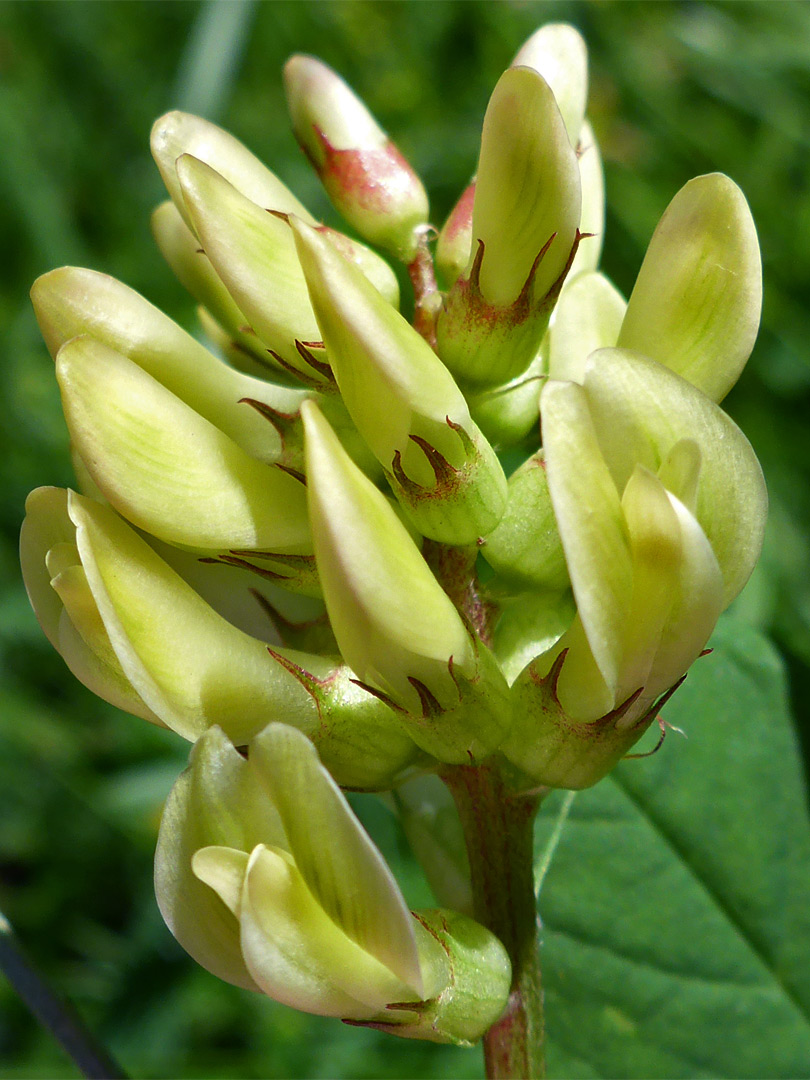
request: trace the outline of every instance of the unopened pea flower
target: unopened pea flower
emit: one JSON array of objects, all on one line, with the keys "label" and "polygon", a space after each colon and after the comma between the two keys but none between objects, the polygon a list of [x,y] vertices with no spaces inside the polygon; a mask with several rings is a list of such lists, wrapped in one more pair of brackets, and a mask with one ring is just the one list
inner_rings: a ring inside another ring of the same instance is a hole
[{"label": "unopened pea flower", "polygon": [[[634,743],[659,697],[673,687],[704,648],[719,615],[746,582],[761,548],[766,498],[761,472],[750,445],[733,422],[691,384],[642,356],[617,349],[595,351],[587,361],[583,386],[551,380],[543,391],[544,470],[577,607],[575,623],[553,648],[532,662],[515,685],[517,719],[504,751],[546,782],[577,786],[593,782],[595,768],[602,772]],[[526,749],[527,731],[535,732],[534,751]]]},{"label": "unopened pea flower", "polygon": [[218,728],[212,728],[196,743],[190,767],[175,784],[165,809],[156,856],[156,892],[164,917],[178,940],[201,963],[222,978],[308,1012],[374,1023],[396,1034],[445,1042],[474,1042],[503,1011],[510,984],[510,962],[500,942],[483,927],[457,912],[437,910],[409,913],[393,877],[304,735],[282,724],[272,724],[254,738],[242,758]]},{"label": "unopened pea flower", "polygon": [[368,687],[377,690],[400,713],[407,730],[422,748],[443,762],[478,762],[491,754],[502,741],[510,723],[508,687],[490,651],[471,634],[447,594],[442,590],[408,533],[385,498],[350,461],[314,404],[305,403],[303,410],[307,442],[310,506],[317,535],[316,557],[331,623],[343,656]]},{"label": "unopened pea flower", "polygon": [[[200,564],[165,545],[146,541],[107,505],[57,488],[41,488],[30,494],[21,539],[22,568],[28,593],[41,625],[76,677],[96,693],[122,709],[168,727],[191,741],[218,724],[238,746],[247,742],[276,715],[299,727],[320,745],[322,756],[345,785],[359,788],[385,786],[417,756],[414,743],[390,723],[391,711],[352,681],[352,673],[340,661],[280,647],[269,611],[278,618],[274,603],[285,609],[284,592],[266,583],[257,591],[245,570]],[[287,615],[302,617],[287,600]],[[224,596],[219,576],[226,576]]]},{"label": "unopened pea flower", "polygon": [[412,260],[428,220],[428,199],[420,179],[360,100],[337,74],[316,58],[296,54],[285,65],[284,78],[293,130],[335,206],[357,231],[368,240],[391,250],[406,261]]},{"label": "unopened pea flower", "polygon": [[361,273],[346,263],[315,231],[293,221],[299,253],[316,316],[341,395],[356,426],[386,472],[393,491],[416,528],[427,538],[458,545],[472,542],[491,531],[502,515],[506,500],[506,479],[494,451],[472,420],[464,396],[443,364],[417,331],[375,291]]},{"label": "unopened pea flower", "polygon": [[501,78],[490,101],[485,119],[472,211],[471,235],[474,246],[466,273],[455,281],[445,298],[437,322],[438,354],[461,383],[479,387],[505,383],[526,370],[539,348],[564,279],[577,250],[581,209],[581,183],[577,160],[552,90],[536,69],[523,67],[509,69]]}]

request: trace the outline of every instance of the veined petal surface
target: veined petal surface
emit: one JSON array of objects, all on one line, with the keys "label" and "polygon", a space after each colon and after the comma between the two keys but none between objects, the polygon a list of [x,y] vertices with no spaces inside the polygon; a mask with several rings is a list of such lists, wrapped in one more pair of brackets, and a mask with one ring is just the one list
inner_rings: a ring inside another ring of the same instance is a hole
[{"label": "veined petal surface", "polygon": [[258,549],[305,555],[311,551],[303,484],[280,469],[257,461],[135,363],[92,338],[81,337],[64,344],[57,357],[57,373],[70,435],[93,480],[111,503],[134,524],[164,540],[197,550]]}]

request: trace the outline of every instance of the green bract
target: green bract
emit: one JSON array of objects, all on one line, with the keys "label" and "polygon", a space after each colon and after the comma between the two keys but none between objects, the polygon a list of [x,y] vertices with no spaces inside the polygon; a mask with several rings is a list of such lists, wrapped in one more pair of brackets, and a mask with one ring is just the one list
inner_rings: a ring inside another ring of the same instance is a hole
[{"label": "green bract", "polygon": [[[397,276],[379,253],[316,219],[244,145],[206,120],[172,111],[154,124],[151,148],[171,199],[156,209],[152,225],[161,253],[197,300],[207,347],[122,283],[94,270],[66,267],[42,276],[31,290],[36,314],[56,366],[80,492],[41,487],[29,497],[20,548],[26,587],[43,629],[76,676],[105,700],[193,741],[191,764],[169,797],[160,834],[156,881],[163,916],[186,949],[215,974],[300,1008],[424,1039],[467,1043],[480,1037],[516,997],[504,946],[471,918],[477,868],[440,776],[458,793],[459,777],[487,777],[522,810],[541,786],[580,788],[596,782],[636,743],[703,651],[721,612],[744,587],[761,549],[767,499],[760,467],[745,437],[718,404],[737,379],[754,343],[761,301],[760,251],[746,199],[730,179],[713,173],[686,183],[662,215],[627,303],[598,267],[605,221],[601,158],[587,115],[587,50],[575,29],[555,23],[536,32],[497,83],[485,116],[477,171],[438,235],[436,282],[425,188],[368,111],[339,76],[313,57],[293,56],[284,72],[293,128],[333,202],[360,236],[403,261],[414,287],[413,319],[401,313]],[[459,908],[409,913],[396,884],[338,787],[389,793],[440,901]]]}]

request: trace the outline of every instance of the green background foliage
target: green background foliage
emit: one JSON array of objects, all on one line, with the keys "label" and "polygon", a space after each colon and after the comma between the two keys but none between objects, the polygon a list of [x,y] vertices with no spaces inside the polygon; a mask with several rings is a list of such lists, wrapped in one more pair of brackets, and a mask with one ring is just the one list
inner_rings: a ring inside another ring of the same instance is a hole
[{"label": "green background foliage", "polygon": [[[810,6],[805,2],[381,2],[375,1],[212,3],[77,2],[0,4],[0,295],[3,488],[0,509],[0,903],[48,980],[66,993],[132,1076],[348,1077],[481,1076],[480,1054],[402,1041],[304,1016],[218,982],[188,961],[163,927],[152,896],[151,861],[162,799],[185,760],[186,749],[175,737],[111,710],[72,680],[37,628],[20,584],[15,548],[26,493],[41,483],[71,484],[66,436],[51,366],[25,295],[35,275],[68,262],[115,274],[190,327],[193,309],[150,242],[147,216],[164,194],[147,150],[152,119],[173,106],[198,111],[242,137],[326,222],[338,223],[289,132],[280,81],[281,64],[292,51],[314,52],[345,74],[424,177],[439,224],[475,167],[480,122],[493,84],[522,41],[542,22],[564,18],[581,28],[592,52],[591,114],[605,157],[609,207],[604,269],[627,295],[653,227],[674,192],[693,175],[718,169],[735,178],[749,198],[760,233],[766,277],[763,329],[751,363],[726,405],[754,443],[768,479],[773,504],[763,561],[720,633],[716,654],[700,663],[665,714],[690,734],[686,743],[672,734],[658,757],[627,763],[609,781],[576,798],[544,886],[551,1067],[558,1076],[806,1076],[810,1072],[808,886],[808,829],[804,774],[792,735],[807,750],[810,646],[810,436],[806,419],[810,402],[810,201],[806,166],[810,136]],[[0,981],[0,1074],[6,1077],[76,1076],[76,1070]],[[385,844],[414,904],[430,900],[386,812],[366,806],[367,825]],[[545,808],[537,840],[546,839],[560,800]],[[770,636],[785,666],[754,632]]]}]

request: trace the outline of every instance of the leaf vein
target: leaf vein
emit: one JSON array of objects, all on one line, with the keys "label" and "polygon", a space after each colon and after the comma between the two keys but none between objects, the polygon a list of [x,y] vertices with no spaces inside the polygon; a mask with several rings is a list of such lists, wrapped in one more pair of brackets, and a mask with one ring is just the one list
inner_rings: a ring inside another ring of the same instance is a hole
[{"label": "leaf vein", "polygon": [[649,805],[630,790],[617,774],[613,773],[610,778],[620,791],[637,810],[675,855],[723,916],[736,932],[787,999],[810,1027],[810,1012],[792,988],[784,981],[767,949],[733,909],[723,896],[703,875],[690,858],[688,850],[680,842],[676,831],[667,827],[666,823],[657,816]]}]

